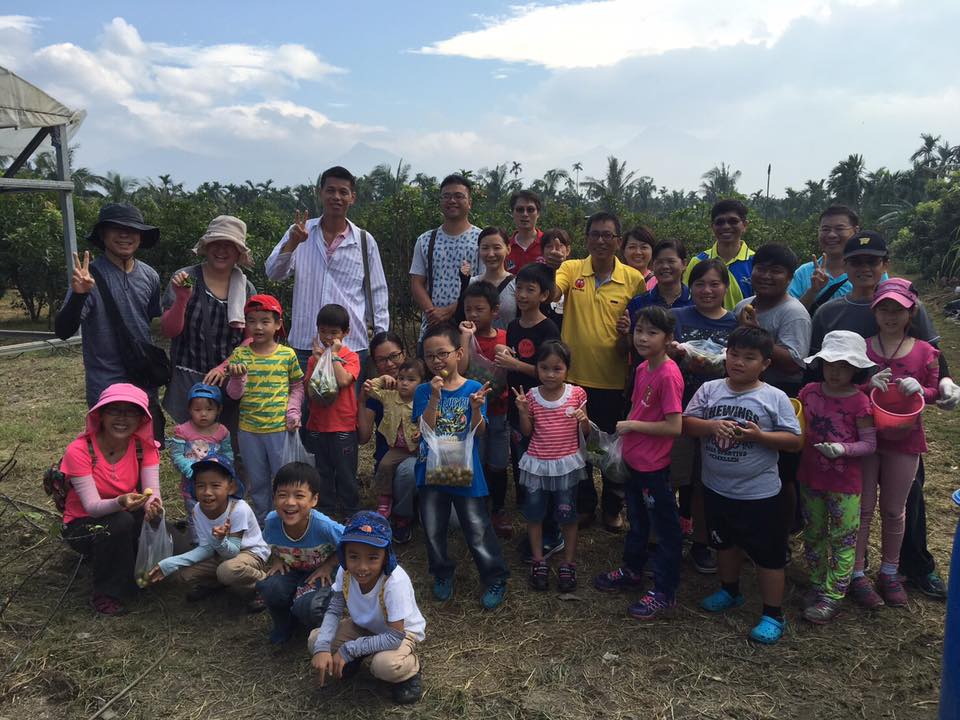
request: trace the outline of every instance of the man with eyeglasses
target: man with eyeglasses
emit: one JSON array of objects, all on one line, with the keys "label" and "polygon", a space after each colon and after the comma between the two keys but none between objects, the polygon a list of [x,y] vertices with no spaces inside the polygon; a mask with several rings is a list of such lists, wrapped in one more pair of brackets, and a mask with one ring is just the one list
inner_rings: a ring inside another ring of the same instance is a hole
[{"label": "man with eyeglasses", "polygon": [[[601,430],[613,433],[618,421],[622,419],[624,386],[627,370],[627,355],[618,345],[617,321],[623,314],[631,298],[645,292],[645,283],[640,272],[621,262],[617,257],[621,244],[621,226],[617,215],[599,211],[589,217],[586,224],[586,245],[589,255],[586,259],[567,260],[557,269],[553,301],[564,298],[564,320],[561,333],[562,340],[570,347],[572,358],[567,380],[584,388],[587,394],[587,415]],[[601,504],[605,527],[616,532],[622,525],[621,515],[624,488],[604,477]],[[591,472],[578,488],[578,513],[585,524],[595,517],[597,498]]]},{"label": "man with eyeglasses", "polygon": [[[851,237],[844,246],[843,255],[844,268],[852,287],[851,291],[842,297],[828,301],[819,308],[813,317],[810,356],[820,351],[825,333],[835,330],[853,331],[864,337],[872,337],[878,330],[871,306],[877,286],[889,268],[889,256],[885,239],[877,232],[861,231]],[[905,532],[901,550],[899,572],[912,585],[928,596],[939,599],[946,598],[946,587],[936,571],[934,558],[928,550],[923,485],[926,477],[922,457],[916,477],[907,500]],[[960,388],[952,381],[945,356],[941,351],[939,355],[940,377],[938,406],[945,410],[954,410],[960,402]],[[939,337],[922,302],[912,320],[909,332],[914,337],[938,346]]]},{"label": "man with eyeglasses", "polygon": [[481,229],[471,224],[469,217],[472,185],[468,179],[460,175],[454,174],[447,176],[441,183],[440,196],[443,225],[425,232],[416,241],[410,271],[412,296],[423,312],[420,335],[421,339],[429,326],[452,321],[455,313],[460,291],[460,268],[464,261],[469,262],[472,267],[479,267],[478,254],[478,237]]},{"label": "man with eyeglasses", "polygon": [[541,240],[543,233],[537,226],[542,202],[537,194],[529,190],[521,190],[511,194],[510,205],[516,231],[509,241],[509,252],[505,265],[506,270],[514,275],[526,265],[535,262],[544,262]]},{"label": "man with eyeglasses", "polygon": [[[789,294],[799,300],[808,310],[812,318],[818,308],[830,300],[844,296],[851,292],[853,287],[847,276],[844,260],[844,248],[848,240],[859,231],[859,218],[856,212],[844,205],[834,205],[825,209],[819,216],[818,241],[822,256],[800,266],[795,273],[788,290]],[[885,273],[881,279],[888,278]]]},{"label": "man with eyeglasses", "polygon": [[690,259],[683,276],[683,284],[688,286],[691,270],[700,262],[708,259],[719,258],[725,263],[733,281],[728,285],[723,305],[727,310],[733,310],[737,303],[753,294],[751,283],[754,253],[742,239],[748,227],[748,208],[741,202],[734,199],[724,199],[714,204],[711,210],[711,228],[715,238],[713,246]]}]

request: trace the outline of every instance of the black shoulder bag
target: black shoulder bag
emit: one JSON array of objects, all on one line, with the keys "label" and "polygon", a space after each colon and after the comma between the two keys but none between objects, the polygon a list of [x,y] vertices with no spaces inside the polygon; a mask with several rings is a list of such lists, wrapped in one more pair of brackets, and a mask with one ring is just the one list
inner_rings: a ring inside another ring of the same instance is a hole
[{"label": "black shoulder bag", "polygon": [[91,267],[90,271],[93,277],[114,331],[118,351],[129,378],[133,384],[145,389],[149,389],[167,385],[172,377],[171,363],[165,350],[146,341],[135,339],[125,323],[117,305],[102,275],[96,267]]}]

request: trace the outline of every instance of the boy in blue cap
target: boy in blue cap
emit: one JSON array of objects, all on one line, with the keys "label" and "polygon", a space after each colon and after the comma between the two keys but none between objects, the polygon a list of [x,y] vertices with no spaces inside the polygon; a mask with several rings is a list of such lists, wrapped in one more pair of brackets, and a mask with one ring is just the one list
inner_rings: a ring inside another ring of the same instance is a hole
[{"label": "boy in blue cap", "polygon": [[[392,544],[392,532],[388,521],[376,512],[360,511],[349,520],[338,545],[340,567],[332,588],[333,594],[321,627],[312,632],[307,645],[313,656],[312,665],[318,672],[321,687],[329,677],[341,679],[355,672],[362,658],[369,657],[369,668],[373,676],[390,684],[394,701],[400,704],[416,703],[422,695],[421,666],[416,654],[416,644],[424,639],[425,621],[417,606],[413,586],[407,573],[398,565]],[[341,618],[346,608],[350,618]]]},{"label": "boy in blue cap", "polygon": [[199,543],[193,521],[193,511],[196,504],[189,489],[192,464],[212,454],[217,454],[225,457],[232,463],[234,459],[229,430],[218,421],[222,405],[222,394],[218,387],[201,383],[192,386],[188,394],[187,405],[190,416],[189,420],[176,426],[170,445],[170,455],[174,466],[182,475],[180,488],[188,523],[188,534],[194,544]]},{"label": "boy in blue cap", "polygon": [[[243,499],[244,490],[242,482],[237,479],[232,463],[223,455],[211,454],[191,466],[189,490],[196,503],[193,514],[199,545],[188,552],[162,560],[149,573],[149,582],[157,582],[179,571],[179,577],[189,588],[186,598],[189,602],[199,600],[228,587],[239,593],[252,594],[256,583],[265,577],[266,562],[270,555],[270,548],[264,541],[253,511]],[[262,606],[253,601],[250,610],[261,610]]]}]

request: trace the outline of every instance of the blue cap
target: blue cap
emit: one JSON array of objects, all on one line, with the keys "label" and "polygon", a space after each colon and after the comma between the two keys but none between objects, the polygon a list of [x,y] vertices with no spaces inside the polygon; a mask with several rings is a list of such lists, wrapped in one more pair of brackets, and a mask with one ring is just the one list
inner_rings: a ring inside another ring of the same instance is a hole
[{"label": "blue cap", "polygon": [[188,484],[191,496],[196,500],[194,480],[197,473],[209,466],[219,466],[236,484],[236,492],[232,493],[233,497],[242,499],[245,493],[244,485],[237,475],[234,468],[233,464],[228,457],[216,452],[212,452],[204,458],[195,462],[191,466],[191,473]]},{"label": "blue cap", "polygon": [[374,547],[387,549],[387,561],[384,568],[384,574],[389,575],[397,565],[397,559],[392,547],[392,531],[389,522],[381,515],[372,511],[359,511],[348,520],[338,544],[338,553],[341,566],[346,569],[345,557],[343,548],[344,544],[352,542],[366,544]]},{"label": "blue cap", "polygon": [[191,388],[188,394],[187,403],[189,404],[193,399],[200,398],[209,399],[222,407],[222,394],[220,388],[215,386],[202,383],[196,383]]}]

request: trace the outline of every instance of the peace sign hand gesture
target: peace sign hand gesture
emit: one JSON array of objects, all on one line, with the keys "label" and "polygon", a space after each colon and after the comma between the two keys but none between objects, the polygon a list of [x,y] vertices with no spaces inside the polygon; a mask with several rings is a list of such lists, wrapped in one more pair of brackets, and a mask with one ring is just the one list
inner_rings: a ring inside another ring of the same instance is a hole
[{"label": "peace sign hand gesture", "polygon": [[813,258],[814,269],[811,278],[811,286],[814,291],[818,292],[824,288],[830,280],[825,269],[826,259],[825,254],[818,259],[815,255]]},{"label": "peace sign hand gesture", "polygon": [[309,211],[305,210],[302,212],[296,209],[295,214],[295,223],[290,227],[289,234],[289,238],[298,245],[307,239],[308,233],[306,227],[306,223],[309,219]]},{"label": "peace sign hand gesture", "polygon": [[515,397],[515,403],[519,414],[524,415],[529,415],[529,403],[526,395],[520,387],[513,387],[511,389]]},{"label": "peace sign hand gesture", "polygon": [[475,392],[469,395],[472,408],[480,408],[483,404],[486,398],[486,396],[491,390],[491,382],[486,382]]},{"label": "peace sign hand gesture", "polygon": [[71,280],[71,287],[74,293],[79,294],[87,294],[92,290],[95,285],[95,281],[89,270],[90,260],[90,252],[85,250],[83,262],[81,263],[77,252],[73,252],[73,263],[74,267]]}]

